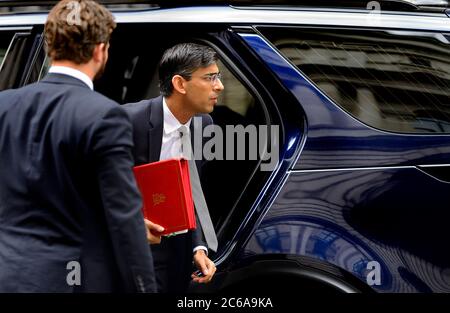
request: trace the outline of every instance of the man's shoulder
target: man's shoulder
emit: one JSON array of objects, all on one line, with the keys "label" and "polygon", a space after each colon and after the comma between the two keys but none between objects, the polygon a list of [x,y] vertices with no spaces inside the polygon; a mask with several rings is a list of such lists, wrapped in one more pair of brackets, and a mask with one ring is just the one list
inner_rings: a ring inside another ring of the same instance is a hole
[{"label": "man's shoulder", "polygon": [[21,99],[25,99],[31,102],[34,101],[34,94],[39,92],[39,87],[38,83],[34,83],[14,89],[7,89],[0,92],[0,103],[3,111],[8,111],[10,107],[15,106],[19,101],[23,107],[26,102]]},{"label": "man's shoulder", "polygon": [[14,97],[22,95],[24,93],[32,91],[38,88],[39,84],[38,82],[30,84],[14,89],[7,89],[0,91],[0,97],[5,98],[10,97]]},{"label": "man's shoulder", "polygon": [[98,92],[94,91],[92,92],[84,93],[85,97],[91,98],[95,103],[102,106],[106,109],[120,107],[120,105],[115,101]]},{"label": "man's shoulder", "polygon": [[[64,102],[64,105],[59,106],[59,112],[73,119],[76,125],[84,127],[91,125],[95,125],[105,119],[117,118],[121,120],[124,118],[128,119],[127,115],[121,107],[115,100],[111,99],[104,95],[83,85],[63,84],[45,84],[45,86],[41,86],[42,92],[49,95],[53,94],[57,94],[59,102]],[[47,99],[43,101],[49,103]]]},{"label": "man's shoulder", "polygon": [[160,104],[162,109],[162,98],[160,95],[159,97],[148,99],[133,103],[129,103],[122,105],[129,117],[132,123],[137,130],[141,125],[146,125],[150,119],[152,114],[152,108]]},{"label": "man's shoulder", "polygon": [[145,99],[138,102],[130,103],[123,104],[122,107],[130,114],[140,113],[140,112],[148,110],[151,106],[156,105],[160,102],[162,102],[162,98],[163,97],[159,96],[154,98],[149,99]]},{"label": "man's shoulder", "polygon": [[0,99],[6,99],[11,98],[17,96],[19,90],[15,89],[10,89],[6,90],[0,91]]},{"label": "man's shoulder", "polygon": [[90,89],[86,83],[77,78],[63,74],[49,73],[44,79],[39,82],[35,83],[35,87],[29,87],[36,92],[50,94],[60,94],[64,93],[71,103],[75,101],[77,107],[83,110],[94,111],[102,111],[119,106],[117,102],[94,90]]}]

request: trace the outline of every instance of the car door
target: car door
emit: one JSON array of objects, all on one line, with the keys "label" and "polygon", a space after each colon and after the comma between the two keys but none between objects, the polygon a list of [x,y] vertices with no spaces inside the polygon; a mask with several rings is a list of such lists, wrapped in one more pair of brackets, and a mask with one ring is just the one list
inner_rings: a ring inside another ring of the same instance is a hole
[{"label": "car door", "polygon": [[315,23],[331,24],[335,21],[345,25],[331,27],[322,25],[256,26],[257,33],[240,35],[295,96],[305,112],[307,121],[306,139],[298,160],[289,172],[289,178],[245,248],[241,250],[241,255],[284,255],[316,259],[318,265],[329,264],[345,270],[378,291],[401,292],[448,292],[450,288],[448,272],[450,256],[445,246],[450,236],[446,223],[450,216],[448,208],[450,189],[449,165],[450,161],[450,44],[449,40],[450,28],[448,17],[439,13],[433,18],[414,16],[420,22],[420,28],[408,25],[405,15],[391,16],[376,27],[357,27],[352,24],[359,14],[346,14],[328,13],[328,17]]}]

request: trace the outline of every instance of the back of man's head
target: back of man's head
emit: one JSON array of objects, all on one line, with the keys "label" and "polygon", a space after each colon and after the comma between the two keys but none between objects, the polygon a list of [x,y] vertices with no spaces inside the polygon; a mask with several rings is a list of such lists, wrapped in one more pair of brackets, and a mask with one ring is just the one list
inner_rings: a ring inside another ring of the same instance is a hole
[{"label": "back of man's head", "polygon": [[167,97],[171,95],[173,91],[172,78],[175,75],[179,75],[189,80],[193,72],[200,68],[207,67],[217,62],[218,58],[217,54],[211,47],[193,43],[180,43],[166,50],[161,59],[159,65],[159,74],[160,92],[163,96]]},{"label": "back of man's head", "polygon": [[44,31],[47,48],[47,54],[53,61],[66,60],[71,61],[77,64],[82,64],[86,63],[92,58],[95,45],[102,43],[108,43],[112,32],[116,26],[111,12],[101,5],[94,1],[90,0],[62,0],[49,12]]}]

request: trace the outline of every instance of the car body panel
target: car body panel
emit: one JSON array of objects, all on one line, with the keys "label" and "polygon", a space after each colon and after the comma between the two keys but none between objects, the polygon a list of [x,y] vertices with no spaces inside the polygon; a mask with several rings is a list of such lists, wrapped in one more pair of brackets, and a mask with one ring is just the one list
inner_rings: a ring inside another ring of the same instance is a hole
[{"label": "car body panel", "polygon": [[308,127],[304,147],[285,184],[259,226],[241,253],[241,257],[270,253],[305,255],[327,261],[345,269],[366,282],[368,272],[367,264],[374,261],[379,265],[381,273],[381,284],[371,286],[378,291],[389,292],[450,292],[450,254],[444,247],[450,235],[446,229],[445,223],[449,220],[450,185],[448,178],[440,179],[423,172],[420,165],[441,166],[441,170],[448,170],[450,158],[450,135],[417,135],[390,133],[372,128],[353,118],[334,103],[287,61],[263,38],[257,34],[241,34],[242,38],[253,48],[298,100],[305,112]]}]

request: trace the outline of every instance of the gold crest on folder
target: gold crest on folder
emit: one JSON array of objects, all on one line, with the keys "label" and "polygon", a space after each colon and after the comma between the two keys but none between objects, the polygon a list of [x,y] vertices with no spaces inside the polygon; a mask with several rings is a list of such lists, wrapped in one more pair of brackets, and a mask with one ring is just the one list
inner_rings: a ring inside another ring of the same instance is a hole
[{"label": "gold crest on folder", "polygon": [[166,196],[163,194],[156,193],[152,195],[153,199],[153,203],[155,206],[162,203],[166,201]]}]

